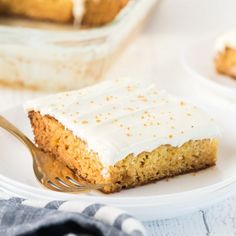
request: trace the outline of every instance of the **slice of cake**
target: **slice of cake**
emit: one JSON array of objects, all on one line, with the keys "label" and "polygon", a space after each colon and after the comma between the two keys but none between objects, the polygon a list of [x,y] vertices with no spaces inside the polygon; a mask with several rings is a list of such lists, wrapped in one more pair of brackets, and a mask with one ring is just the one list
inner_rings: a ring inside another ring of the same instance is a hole
[{"label": "slice of cake", "polygon": [[216,40],[215,47],[215,57],[214,59],[215,67],[218,73],[223,74],[229,76],[234,79],[236,79],[236,33],[234,32],[230,32],[223,35]]},{"label": "slice of cake", "polygon": [[73,22],[80,24],[92,26],[96,26],[105,24],[112,21],[123,7],[124,7],[129,0],[0,0],[0,12],[5,14],[12,15],[24,16],[36,19],[47,20],[64,23]]},{"label": "slice of cake", "polygon": [[107,193],[118,191],[124,188],[130,188],[164,178],[199,170],[215,165],[216,161],[218,128],[212,118],[198,108],[157,89],[155,85],[144,82],[125,79],[108,81],[81,90],[62,93],[43,98],[27,103],[25,107],[29,116],[35,137],[36,144],[43,150],[51,154],[89,182],[99,184],[111,184],[102,190]]}]

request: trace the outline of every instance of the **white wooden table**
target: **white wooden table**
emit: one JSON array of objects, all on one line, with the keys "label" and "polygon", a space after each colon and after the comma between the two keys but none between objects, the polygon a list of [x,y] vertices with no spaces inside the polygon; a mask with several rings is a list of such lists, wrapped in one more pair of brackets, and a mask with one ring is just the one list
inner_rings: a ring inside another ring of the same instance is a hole
[{"label": "white wooden table", "polygon": [[[161,0],[154,16],[140,36],[132,44],[121,57],[107,77],[113,77],[128,76],[136,78],[143,78],[152,80],[156,82],[160,88],[163,88],[177,95],[184,96],[201,96],[200,91],[191,84],[188,79],[190,75],[183,69],[180,59],[183,52],[187,45],[194,41],[213,34],[229,29],[236,28],[236,13],[235,15],[236,4],[236,0],[206,0],[202,1],[196,0]],[[179,217],[173,219],[145,222],[145,225],[150,235],[166,236],[179,235],[183,236],[192,235],[200,236],[203,235],[236,235],[236,193],[235,195],[207,209],[203,209],[189,215]],[[37,96],[41,94],[15,92],[8,90],[0,90],[0,110],[3,110]],[[221,98],[212,97],[212,102],[216,101]],[[236,109],[236,105],[232,104],[232,108]]]},{"label": "white wooden table", "polygon": [[211,236],[232,236],[236,234],[236,195],[224,201],[219,203],[214,206],[207,209],[201,210],[192,214],[187,215],[172,219],[146,222],[144,223],[149,235],[156,236],[187,236],[191,235],[196,236],[204,236],[202,235]]}]

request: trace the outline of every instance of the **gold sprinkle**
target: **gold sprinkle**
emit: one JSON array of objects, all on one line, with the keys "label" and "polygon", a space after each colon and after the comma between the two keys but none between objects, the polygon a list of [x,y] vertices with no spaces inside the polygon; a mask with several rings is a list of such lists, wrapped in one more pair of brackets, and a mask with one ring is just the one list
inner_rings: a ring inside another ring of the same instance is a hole
[{"label": "gold sprinkle", "polygon": [[160,122],[157,122],[157,125],[160,126],[161,125]]},{"label": "gold sprinkle", "polygon": [[173,135],[171,133],[168,137],[171,139],[172,137],[173,139]]},{"label": "gold sprinkle", "polygon": [[74,123],[78,123],[77,120],[73,120]]},{"label": "gold sprinkle", "polygon": [[75,113],[78,115],[81,113],[77,112]]},{"label": "gold sprinkle", "polygon": [[106,99],[106,101],[110,101],[113,97],[114,96],[107,96]]},{"label": "gold sprinkle", "polygon": [[146,128],[147,124],[146,123],[143,124]]},{"label": "gold sprinkle", "polygon": [[191,116],[192,114],[191,113],[187,113],[187,116]]},{"label": "gold sprinkle", "polygon": [[181,101],[180,104],[181,106],[185,106],[186,105],[185,102]]},{"label": "gold sprinkle", "polygon": [[124,108],[129,111],[133,111],[134,109],[130,107],[126,107],[128,108]]},{"label": "gold sprinkle", "polygon": [[174,118],[172,117],[170,117],[170,120],[174,120]]},{"label": "gold sprinkle", "polygon": [[134,89],[129,85],[128,87],[127,85],[127,90],[130,92]]},{"label": "gold sprinkle", "polygon": [[171,126],[171,129],[175,129],[175,127],[173,126]]},{"label": "gold sprinkle", "polygon": [[88,124],[88,121],[86,120],[81,121],[82,124]]},{"label": "gold sprinkle", "polygon": [[146,97],[142,95],[139,95],[138,97],[141,101],[146,102],[148,101]]}]

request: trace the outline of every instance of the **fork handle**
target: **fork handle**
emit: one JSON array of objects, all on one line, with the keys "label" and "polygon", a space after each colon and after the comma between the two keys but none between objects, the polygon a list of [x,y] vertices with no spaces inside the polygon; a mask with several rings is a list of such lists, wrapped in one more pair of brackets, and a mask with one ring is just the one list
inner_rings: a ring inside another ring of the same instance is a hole
[{"label": "fork handle", "polygon": [[36,147],[35,146],[27,136],[23,133],[16,127],[10,122],[7,119],[0,115],[0,127],[4,129],[10,133],[14,136],[29,148],[29,149],[32,153],[34,151]]}]

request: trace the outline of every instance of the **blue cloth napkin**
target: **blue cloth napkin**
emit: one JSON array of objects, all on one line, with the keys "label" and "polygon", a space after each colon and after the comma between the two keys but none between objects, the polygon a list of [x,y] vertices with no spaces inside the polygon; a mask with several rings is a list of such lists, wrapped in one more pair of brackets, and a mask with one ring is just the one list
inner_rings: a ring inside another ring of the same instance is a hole
[{"label": "blue cloth napkin", "polygon": [[0,235],[9,236],[22,235],[49,236],[72,235],[80,235],[87,236],[91,235],[112,236],[125,236],[129,235],[134,236],[145,236],[146,234],[144,227],[138,220],[127,214],[122,210],[111,207],[106,205],[93,203],[82,203],[77,200],[71,201],[60,201],[32,200],[13,197],[0,191]]}]

